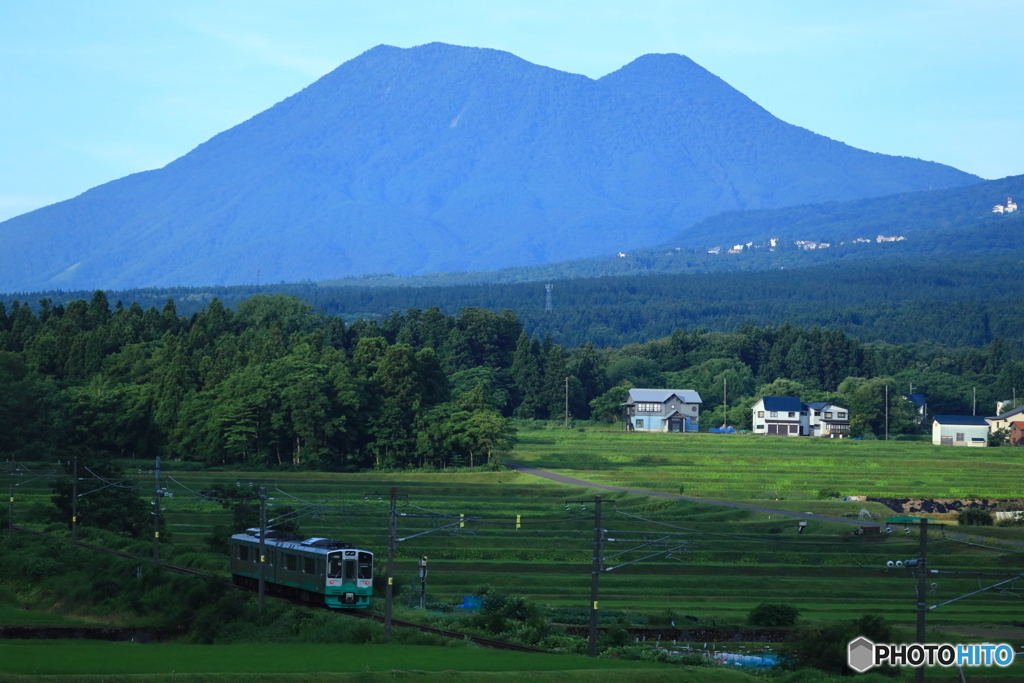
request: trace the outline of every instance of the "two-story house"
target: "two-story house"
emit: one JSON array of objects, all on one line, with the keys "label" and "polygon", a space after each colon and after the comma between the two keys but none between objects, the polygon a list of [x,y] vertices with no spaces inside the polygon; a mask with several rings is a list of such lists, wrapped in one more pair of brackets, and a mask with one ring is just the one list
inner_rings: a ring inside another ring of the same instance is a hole
[{"label": "two-story house", "polygon": [[811,402],[805,404],[808,411],[809,424],[811,431],[809,436],[825,438],[848,438],[850,430],[849,413],[848,408],[826,402]]},{"label": "two-story house", "polygon": [[797,397],[762,397],[752,406],[753,430],[755,434],[781,435],[792,436],[808,436],[811,432],[807,406]]},{"label": "two-story house", "polygon": [[699,428],[699,409],[702,401],[698,393],[693,390],[663,389],[646,389],[638,388],[629,390],[625,403],[620,404],[625,408],[628,429],[638,431],[685,432],[696,432]]},{"label": "two-story house", "polygon": [[752,419],[753,433],[758,434],[789,436],[804,436],[824,438],[845,438],[849,436],[850,425],[849,410],[845,407],[827,402],[804,403],[799,397],[762,397],[752,407]]}]

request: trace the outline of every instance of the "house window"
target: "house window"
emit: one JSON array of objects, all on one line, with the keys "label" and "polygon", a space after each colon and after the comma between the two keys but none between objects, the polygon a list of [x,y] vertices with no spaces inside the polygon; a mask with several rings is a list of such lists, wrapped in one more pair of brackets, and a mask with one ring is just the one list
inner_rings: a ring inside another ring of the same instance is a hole
[{"label": "house window", "polygon": [[825,418],[832,418],[832,412],[826,412],[825,414]]},{"label": "house window", "polygon": [[770,417],[773,418],[777,418],[778,416],[778,412],[776,411],[770,411]]},{"label": "house window", "polygon": [[807,411],[803,411],[799,414],[801,414],[801,416],[807,416]]},{"label": "house window", "polygon": [[793,418],[796,417],[796,413],[794,412],[788,412],[788,416],[789,418]]},{"label": "house window", "polygon": [[635,426],[638,428],[644,428],[644,419],[637,419],[635,422]]},{"label": "house window", "polygon": [[695,405],[693,406],[691,406],[691,412],[696,413],[697,411],[697,406]]},{"label": "house window", "polygon": [[956,438],[955,440],[959,442],[965,441],[965,434],[963,433],[956,433]]},{"label": "house window", "polygon": [[661,412],[662,404],[654,403],[637,403],[636,408],[637,412]]},{"label": "house window", "polygon": [[764,411],[758,411],[757,415],[759,419],[760,418],[764,418]]},{"label": "house window", "polygon": [[[814,412],[814,416],[819,417],[821,416],[821,412],[816,410]],[[829,414],[828,416],[830,416]]]},{"label": "house window", "polygon": [[765,427],[765,425],[761,424],[759,424],[755,426],[755,429],[764,429]]},{"label": "house window", "polygon": [[847,417],[847,413],[845,412],[838,412],[836,416],[840,419],[846,419]]}]

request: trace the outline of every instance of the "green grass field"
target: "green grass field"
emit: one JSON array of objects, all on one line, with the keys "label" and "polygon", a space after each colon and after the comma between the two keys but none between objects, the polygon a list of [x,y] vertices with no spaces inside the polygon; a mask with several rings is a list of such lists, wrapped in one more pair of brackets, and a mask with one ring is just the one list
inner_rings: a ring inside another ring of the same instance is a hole
[{"label": "green grass field", "polygon": [[[227,557],[211,552],[206,540],[214,526],[229,524],[231,514],[214,503],[193,498],[189,492],[219,483],[246,489],[267,482],[274,507],[315,502],[334,508],[300,520],[304,534],[335,537],[378,552],[378,564],[385,559],[388,488],[396,485],[400,494],[399,537],[431,532],[398,543],[398,602],[404,601],[417,558],[428,556],[430,599],[455,603],[485,584],[553,607],[585,608],[588,603],[593,516],[575,504],[566,512],[565,501],[592,498],[599,490],[564,485],[514,472],[438,473],[407,472],[344,474],[305,472],[271,473],[177,470],[171,462],[164,482],[176,496],[165,500],[170,542],[161,550],[166,561],[226,575]],[[601,525],[622,542],[608,542],[605,556],[633,546],[626,539],[652,539],[666,532],[678,534],[667,539],[687,546],[673,554],[619,569],[601,577],[601,608],[624,612],[653,627],[742,625],[748,612],[760,602],[783,602],[799,607],[805,625],[875,612],[909,628],[915,618],[914,583],[907,570],[886,570],[885,561],[916,557],[919,541],[898,529],[894,537],[854,537],[851,525],[811,521],[800,535],[794,518],[637,495],[602,492],[609,498]],[[766,507],[855,519],[862,507],[885,516],[881,505],[815,500],[818,489],[828,488],[847,494],[900,497],[1024,497],[1024,453],[1015,449],[953,449],[916,442],[869,442],[773,439],[741,435],[654,435],[552,430],[524,431],[512,460],[596,482],[712,498],[749,500]],[[928,612],[929,626],[936,629],[973,628],[964,642],[986,640],[996,627],[1018,646],[1024,645],[1024,629],[1011,625],[1021,620],[1023,584],[1010,593],[987,592]],[[1002,572],[1022,570],[1024,554],[973,547],[945,539],[937,528],[928,547],[931,569]],[[928,601],[935,604],[978,589],[982,584],[970,575],[938,575]],[[1024,528],[970,528],[982,545],[1024,539]],[[43,489],[19,492],[20,514],[30,519],[46,493]],[[421,516],[431,512],[467,516],[466,528],[434,530],[451,520]],[[399,607],[399,617],[415,620],[426,615]]]},{"label": "green grass field", "polygon": [[820,489],[837,489],[844,495],[942,498],[953,497],[1024,498],[1024,449],[1006,448],[971,449],[936,446],[926,442],[830,440],[746,435],[631,433],[607,430],[572,431],[549,429],[522,431],[511,460],[603,483],[676,493],[682,485],[688,495],[732,499],[814,498]]},{"label": "green grass field", "polygon": [[0,641],[0,671],[11,674],[47,676],[53,675],[234,673],[273,674],[327,672],[437,671],[452,670],[485,672],[508,671],[567,671],[587,669],[665,669],[668,665],[589,658],[581,656],[504,652],[465,647],[448,648],[407,645],[312,645],[308,644],[207,646],[174,644],[144,645],[125,643],[62,641]]}]

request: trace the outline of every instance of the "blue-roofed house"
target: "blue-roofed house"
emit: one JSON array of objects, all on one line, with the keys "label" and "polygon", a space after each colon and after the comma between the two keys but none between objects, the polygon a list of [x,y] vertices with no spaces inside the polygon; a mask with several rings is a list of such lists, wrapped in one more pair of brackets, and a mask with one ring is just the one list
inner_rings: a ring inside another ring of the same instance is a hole
[{"label": "blue-roofed house", "polygon": [[808,418],[810,430],[809,436],[825,438],[848,438],[850,434],[850,424],[848,408],[827,402],[809,402],[804,404],[808,413]]},{"label": "blue-roofed house", "polygon": [[683,432],[696,432],[699,428],[699,409],[702,401],[697,391],[691,390],[667,389],[650,389],[636,388],[629,390],[626,401],[621,404],[625,410],[628,429],[638,431]]},{"label": "blue-roofed house", "polygon": [[802,436],[824,438],[847,438],[850,434],[850,414],[848,408],[827,402],[804,403],[799,397],[776,397],[766,396],[759,399],[752,407],[752,427],[755,434],[786,436]]},{"label": "blue-roofed house", "polygon": [[913,404],[916,413],[915,420],[916,424],[921,424],[926,416],[927,404],[925,395],[920,393],[911,393],[905,396],[906,400]]},{"label": "blue-roofed house", "polygon": [[986,447],[991,427],[988,420],[981,416],[937,415],[933,417],[932,434],[934,445],[945,445],[975,447]]},{"label": "blue-roofed house", "polygon": [[761,434],[787,436],[809,436],[811,432],[808,407],[797,397],[776,397],[766,396],[759,399],[752,407],[752,426],[755,434]]}]

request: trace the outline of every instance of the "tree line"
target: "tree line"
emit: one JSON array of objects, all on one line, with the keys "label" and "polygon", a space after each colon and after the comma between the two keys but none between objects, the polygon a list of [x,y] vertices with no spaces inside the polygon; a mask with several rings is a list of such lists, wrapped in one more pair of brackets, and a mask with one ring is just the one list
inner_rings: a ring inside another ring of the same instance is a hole
[{"label": "tree line", "polygon": [[[469,307],[449,316],[436,307],[395,312],[381,320],[345,320],[317,312],[304,300],[279,294],[252,296],[231,310],[217,300],[190,316],[179,315],[173,300],[147,310],[136,304],[111,306],[102,290],[62,306],[43,299],[35,309],[20,303],[0,307],[0,455],[16,459],[66,459],[70,455],[145,458],[161,455],[211,466],[284,467],[341,471],[377,468],[480,466],[514,445],[513,420],[618,420],[628,387],[695,388],[705,400],[702,426],[749,426],[749,407],[760,395],[795,395],[807,400],[830,400],[851,407],[855,434],[881,433],[889,391],[889,433],[921,431],[909,403],[900,398],[912,390],[926,394],[930,414],[993,414],[996,400],[1010,400],[1024,384],[1024,349],[998,336],[982,348],[864,343],[836,328],[746,325],[733,332],[678,329],[658,340],[603,349],[590,342],[567,348],[547,336],[529,335],[516,314]],[[729,416],[719,404],[725,382],[729,388]]]}]

